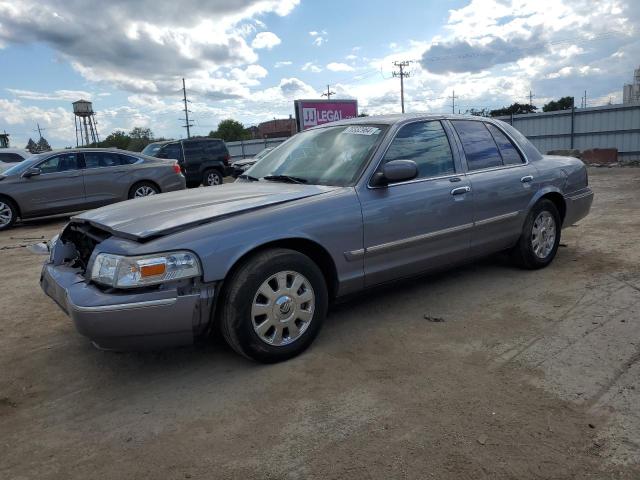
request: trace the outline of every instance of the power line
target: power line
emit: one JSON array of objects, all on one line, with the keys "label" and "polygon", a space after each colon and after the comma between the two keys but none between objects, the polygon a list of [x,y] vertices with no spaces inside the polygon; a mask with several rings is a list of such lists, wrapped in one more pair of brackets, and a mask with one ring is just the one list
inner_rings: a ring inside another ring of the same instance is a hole
[{"label": "power line", "polygon": [[404,102],[404,77],[409,77],[411,72],[405,72],[403,68],[409,66],[410,62],[408,61],[394,61],[393,65],[399,69],[399,71],[393,71],[392,73],[393,77],[400,77],[401,93],[401,109],[402,113],[405,113]]},{"label": "power line", "polygon": [[327,91],[320,96],[326,96],[329,101],[331,97],[331,96],[336,94],[332,91],[330,89],[330,85],[327,85]]},{"label": "power line", "polygon": [[184,106],[185,118],[185,125],[182,127],[187,129],[187,138],[190,138],[190,128],[194,125],[189,122],[189,118],[188,113],[189,113],[187,96],[186,91],[185,80],[184,78],[182,79],[183,87],[182,89],[183,93]]}]

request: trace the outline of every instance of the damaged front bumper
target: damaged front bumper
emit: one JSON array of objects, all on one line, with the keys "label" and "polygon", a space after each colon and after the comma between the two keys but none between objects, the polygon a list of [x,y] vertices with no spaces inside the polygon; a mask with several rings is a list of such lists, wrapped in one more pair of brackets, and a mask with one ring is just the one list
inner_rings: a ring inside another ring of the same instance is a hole
[{"label": "damaged front bumper", "polygon": [[117,291],[104,291],[86,281],[80,269],[61,264],[57,265],[51,259],[43,265],[40,282],[42,288],[72,319],[78,332],[90,339],[98,348],[112,350],[130,350],[155,349],[190,344],[199,336],[207,332],[212,314],[216,289],[215,284],[200,284],[196,281],[181,282],[173,286],[163,285],[156,289]]}]

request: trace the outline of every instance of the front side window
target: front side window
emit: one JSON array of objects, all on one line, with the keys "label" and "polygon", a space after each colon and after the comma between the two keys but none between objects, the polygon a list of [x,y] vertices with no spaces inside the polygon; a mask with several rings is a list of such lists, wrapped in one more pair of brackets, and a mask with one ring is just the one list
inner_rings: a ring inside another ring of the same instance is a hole
[{"label": "front side window", "polygon": [[303,183],[342,186],[350,185],[355,182],[365,167],[371,155],[383,137],[388,126],[359,124],[324,127],[300,132],[279,146],[247,171],[246,175],[260,179],[271,177],[273,181],[287,181],[284,177],[288,176],[290,180]]},{"label": "front side window", "polygon": [[72,153],[63,154],[57,155],[46,160],[38,165],[42,174],[61,172],[73,170],[78,170],[78,163],[77,154]]},{"label": "front side window", "polygon": [[417,122],[406,125],[401,128],[388,149],[383,160],[385,163],[394,160],[412,160],[418,165],[418,178],[425,178],[441,176],[455,173],[454,160],[446,133],[439,121],[428,121],[426,122]]},{"label": "front side window", "polygon": [[483,122],[470,120],[453,120],[452,123],[460,138],[465,154],[469,170],[475,170],[488,168],[502,166],[502,159],[495,142],[489,131],[485,126]]},{"label": "front side window", "polygon": [[498,147],[503,160],[504,165],[515,165],[524,163],[523,159],[518,151],[512,143],[501,130],[491,124],[485,124],[491,133]]}]

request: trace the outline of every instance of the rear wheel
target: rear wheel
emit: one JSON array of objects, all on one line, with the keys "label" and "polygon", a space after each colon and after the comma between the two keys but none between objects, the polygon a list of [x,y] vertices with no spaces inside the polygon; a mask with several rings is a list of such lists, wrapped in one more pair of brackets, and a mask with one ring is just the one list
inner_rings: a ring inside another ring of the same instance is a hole
[{"label": "rear wheel", "polygon": [[219,170],[211,169],[204,172],[203,178],[203,186],[215,186],[219,185],[223,183],[223,177]]},{"label": "rear wheel", "polygon": [[18,215],[18,211],[16,206],[10,199],[0,198],[0,230],[4,230],[12,227],[16,220]]},{"label": "rear wheel", "polygon": [[296,251],[285,249],[271,249],[255,255],[244,262],[229,279],[221,298],[220,327],[227,343],[237,352],[251,359],[265,363],[283,361],[299,354],[311,344],[319,332],[327,311],[328,297],[325,280],[319,268],[311,259]]},{"label": "rear wheel", "polygon": [[159,187],[150,182],[138,182],[131,187],[128,198],[131,199],[144,197],[160,193]]},{"label": "rear wheel", "polygon": [[517,244],[512,251],[512,257],[515,263],[522,268],[531,269],[543,268],[552,262],[556,254],[560,242],[561,230],[561,219],[558,210],[554,203],[546,199],[541,199],[531,210],[525,222],[521,236]]}]

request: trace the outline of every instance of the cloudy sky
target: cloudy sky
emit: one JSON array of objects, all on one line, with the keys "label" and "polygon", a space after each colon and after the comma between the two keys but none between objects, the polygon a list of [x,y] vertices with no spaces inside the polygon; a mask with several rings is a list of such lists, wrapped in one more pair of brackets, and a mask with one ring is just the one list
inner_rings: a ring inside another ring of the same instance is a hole
[{"label": "cloudy sky", "polygon": [[455,109],[494,108],[515,102],[527,102],[530,90],[538,107],[553,98],[573,94],[578,105],[586,88],[589,106],[620,102],[623,83],[628,83],[640,61],[640,2],[633,0],[455,0],[447,1],[401,0],[397,2],[341,0],[109,0],[0,0],[0,130],[10,132],[13,146],[23,146],[39,122],[52,146],[62,147],[76,143],[70,103],[82,97],[94,101],[101,137],[118,128],[128,130],[135,126],[150,127],[156,135],[177,138],[185,135],[181,120],[181,77],[186,77],[195,134],[208,134],[222,118],[235,118],[247,125],[292,114],[294,98],[315,98],[329,85],[342,98],[357,98],[360,110],[372,114],[399,111],[399,80],[392,77],[393,60],[411,60],[405,95],[407,111],[451,112],[451,91],[457,96]]}]

